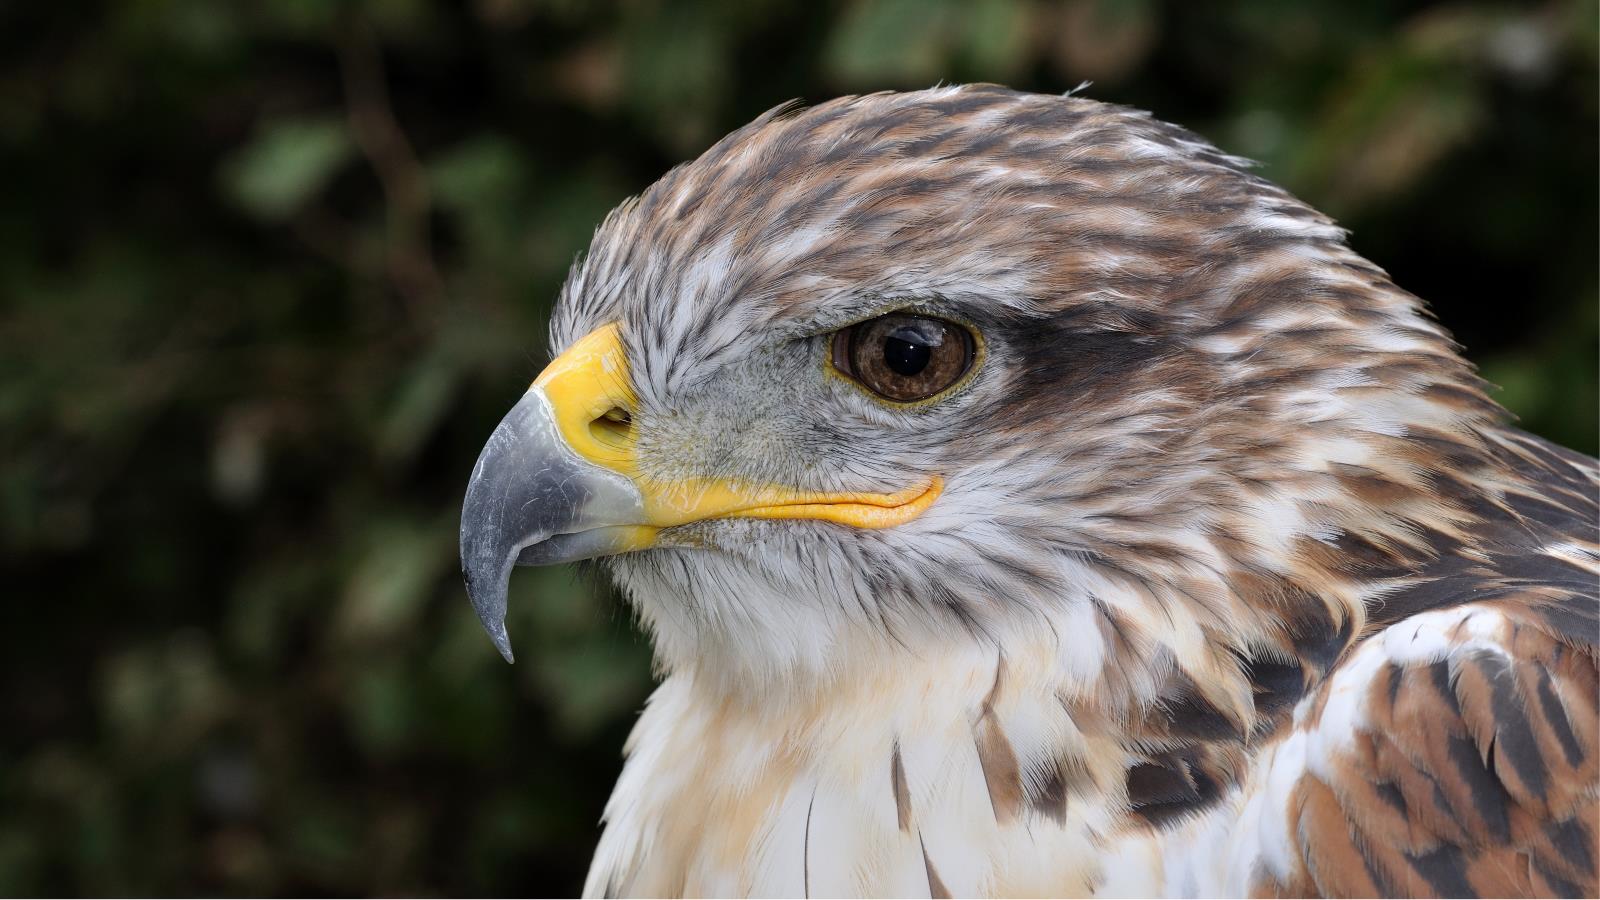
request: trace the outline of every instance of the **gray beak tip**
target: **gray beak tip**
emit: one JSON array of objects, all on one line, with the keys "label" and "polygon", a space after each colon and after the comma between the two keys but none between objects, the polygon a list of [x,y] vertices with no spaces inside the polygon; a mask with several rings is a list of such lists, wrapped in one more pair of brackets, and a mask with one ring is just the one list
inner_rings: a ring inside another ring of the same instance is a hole
[{"label": "gray beak tip", "polygon": [[[495,647],[508,663],[514,662],[509,636],[505,623],[507,573],[496,578],[492,576],[484,577],[480,567],[464,565],[462,572],[469,598],[485,630]],[[480,569],[476,577],[473,572],[476,567]],[[508,572],[511,565],[502,566]]]},{"label": "gray beak tip", "polygon": [[508,664],[514,664],[514,655],[510,643],[509,636],[503,624],[498,629],[490,630],[489,635],[493,644]]}]

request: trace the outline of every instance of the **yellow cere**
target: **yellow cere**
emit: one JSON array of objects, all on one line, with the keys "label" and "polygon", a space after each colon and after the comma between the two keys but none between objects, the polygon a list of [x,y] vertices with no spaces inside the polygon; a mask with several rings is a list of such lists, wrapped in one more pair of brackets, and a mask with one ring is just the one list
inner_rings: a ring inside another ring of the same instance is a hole
[{"label": "yellow cere", "polygon": [[631,440],[619,438],[615,430],[601,423],[608,412],[617,409],[630,412],[637,408],[637,399],[631,388],[627,364],[620,338],[620,327],[614,322],[597,329],[579,340],[552,362],[533,383],[533,387],[542,389],[556,415],[558,427],[570,448],[589,461],[632,478],[637,476],[634,451]]},{"label": "yellow cere", "polygon": [[830,493],[798,490],[774,485],[748,485],[720,479],[690,479],[668,482],[640,478],[631,426],[622,423],[618,413],[630,416],[638,408],[617,323],[600,327],[572,345],[541,373],[532,386],[544,392],[557,419],[557,426],[570,448],[582,458],[634,480],[642,495],[647,522],[639,524],[662,528],[713,518],[733,516],[772,519],[814,519],[863,528],[886,528],[913,520],[929,509],[943,487],[936,477],[916,487],[890,493]]}]

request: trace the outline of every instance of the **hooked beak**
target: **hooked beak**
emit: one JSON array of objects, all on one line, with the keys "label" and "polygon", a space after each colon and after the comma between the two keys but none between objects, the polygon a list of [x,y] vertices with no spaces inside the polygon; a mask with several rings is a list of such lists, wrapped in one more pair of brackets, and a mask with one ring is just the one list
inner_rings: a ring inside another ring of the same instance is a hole
[{"label": "hooked beak", "polygon": [[863,528],[888,527],[915,519],[929,507],[942,489],[938,478],[896,493],[826,493],[716,479],[654,480],[640,476],[635,450],[637,399],[632,390],[619,327],[613,322],[585,336],[549,365],[493,432],[475,464],[463,506],[460,540],[462,570],[470,600],[495,646],[509,662],[513,657],[505,624],[507,587],[513,566],[570,562],[653,547],[659,530],[706,519],[731,516],[776,519],[814,519]]}]

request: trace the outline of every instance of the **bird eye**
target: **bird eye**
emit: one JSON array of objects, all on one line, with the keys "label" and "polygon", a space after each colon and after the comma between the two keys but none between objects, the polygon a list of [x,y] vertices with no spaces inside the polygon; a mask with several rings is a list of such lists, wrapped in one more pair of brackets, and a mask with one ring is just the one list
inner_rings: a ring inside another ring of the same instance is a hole
[{"label": "bird eye", "polygon": [[845,328],[834,335],[832,353],[834,367],[875,393],[894,401],[909,402],[927,399],[951,387],[971,368],[974,358],[974,339],[967,329],[942,319],[903,313],[892,313]]}]

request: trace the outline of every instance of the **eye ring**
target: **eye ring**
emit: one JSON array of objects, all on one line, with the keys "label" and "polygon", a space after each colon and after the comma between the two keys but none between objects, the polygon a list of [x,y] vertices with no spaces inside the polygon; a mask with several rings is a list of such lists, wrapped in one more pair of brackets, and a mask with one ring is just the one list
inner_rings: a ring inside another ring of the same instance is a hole
[{"label": "eye ring", "polygon": [[830,343],[833,368],[880,398],[903,405],[929,400],[956,385],[970,372],[977,358],[978,343],[970,330],[963,325],[936,317],[907,312],[894,312],[855,324],[835,332]]}]

